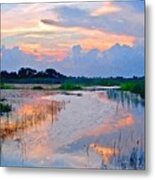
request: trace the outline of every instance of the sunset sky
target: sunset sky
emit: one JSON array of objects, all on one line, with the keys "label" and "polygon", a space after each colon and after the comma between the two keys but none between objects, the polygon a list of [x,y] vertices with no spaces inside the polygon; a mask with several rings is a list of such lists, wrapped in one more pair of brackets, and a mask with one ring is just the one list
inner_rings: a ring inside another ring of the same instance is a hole
[{"label": "sunset sky", "polygon": [[130,0],[132,1],[103,2],[49,3],[13,4],[2,4],[1,7],[1,63],[1,70],[16,71],[21,67],[31,67],[39,70],[43,70],[47,68],[53,68],[62,73],[67,75],[96,77],[99,76],[105,77],[112,76],[119,76],[130,77],[134,75],[139,76],[144,76],[144,1],[138,0]]}]

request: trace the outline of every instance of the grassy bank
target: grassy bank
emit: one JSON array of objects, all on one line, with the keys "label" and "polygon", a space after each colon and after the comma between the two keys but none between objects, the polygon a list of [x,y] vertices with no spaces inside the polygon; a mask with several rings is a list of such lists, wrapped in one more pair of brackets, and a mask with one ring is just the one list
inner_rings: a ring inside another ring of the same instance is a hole
[{"label": "grassy bank", "polygon": [[[57,84],[53,84],[49,83],[40,85],[41,84],[35,84],[33,83],[31,84],[32,86],[28,88],[34,90],[47,90],[45,89],[52,90],[64,90],[68,91],[77,90],[82,90],[85,88],[83,87],[96,86],[114,86],[116,85],[121,87],[121,90],[133,92],[131,93],[141,94],[139,95],[143,98],[145,98],[145,85],[144,78],[131,78],[127,79],[123,78],[69,78],[64,81],[64,82]],[[20,84],[20,86],[18,86],[14,84],[1,83],[0,85],[0,89],[27,89],[27,87],[25,87],[25,84]],[[46,87],[47,85],[48,87],[48,88]],[[28,85],[27,83],[26,85]]]},{"label": "grassy bank", "polygon": [[6,84],[4,83],[0,83],[0,89],[14,89],[13,85]]},{"label": "grassy bank", "polygon": [[134,81],[128,82],[121,84],[121,90],[128,91],[129,91],[136,94],[141,94],[139,95],[143,98],[145,98],[145,85],[144,80],[140,80],[142,81]]},{"label": "grassy bank", "polygon": [[64,84],[60,85],[59,89],[62,90],[82,90],[82,86],[78,84],[70,83],[62,83]]},{"label": "grassy bank", "polygon": [[80,90],[84,89],[84,87],[92,86],[96,85],[107,86],[113,86],[117,85],[121,87],[119,88],[124,91],[129,91],[133,93],[138,94],[144,99],[145,97],[145,86],[144,79],[130,79],[132,80],[127,80],[123,82],[121,81],[116,81],[112,80],[114,81],[105,80],[98,82],[92,82],[92,84],[90,83],[86,83],[70,82],[72,81],[64,83],[60,85],[59,89],[62,90]]}]

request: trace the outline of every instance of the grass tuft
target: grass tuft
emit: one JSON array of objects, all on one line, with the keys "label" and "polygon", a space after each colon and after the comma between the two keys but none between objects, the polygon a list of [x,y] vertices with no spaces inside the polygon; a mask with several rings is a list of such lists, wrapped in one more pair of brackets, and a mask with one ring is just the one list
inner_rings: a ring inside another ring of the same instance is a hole
[{"label": "grass tuft", "polygon": [[13,89],[13,86],[7,84],[1,83],[0,84],[0,89]]},{"label": "grass tuft", "polygon": [[6,113],[11,111],[12,109],[11,105],[2,103],[0,103],[0,113]]},{"label": "grass tuft", "polygon": [[59,88],[61,90],[82,90],[82,86],[80,85],[75,84],[71,83],[66,83],[62,84]]},{"label": "grass tuft", "polygon": [[145,86],[144,81],[137,81],[135,82],[129,82],[121,84],[121,90],[128,91],[129,91],[136,94],[141,94],[139,95],[143,98],[145,98]]},{"label": "grass tuft", "polygon": [[35,86],[31,89],[36,90],[42,90],[45,89],[41,86]]}]

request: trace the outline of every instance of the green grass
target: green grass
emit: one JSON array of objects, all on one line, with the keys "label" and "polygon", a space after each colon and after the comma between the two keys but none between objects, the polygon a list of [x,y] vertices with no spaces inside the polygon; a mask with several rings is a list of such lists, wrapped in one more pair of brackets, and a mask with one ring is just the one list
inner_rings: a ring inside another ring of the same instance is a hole
[{"label": "green grass", "polygon": [[14,87],[8,84],[0,83],[0,89],[13,89]]},{"label": "green grass", "polygon": [[65,83],[63,84],[58,88],[61,90],[71,90],[69,91],[74,90],[82,90],[82,86],[77,84],[69,83]]},{"label": "green grass", "polygon": [[42,90],[45,89],[41,86],[35,86],[31,89],[36,90]]},{"label": "green grass", "polygon": [[98,79],[100,80],[95,80],[90,83],[85,82],[83,83],[71,81],[66,82],[62,84],[61,85],[59,89],[62,90],[82,90],[84,86],[100,85],[105,86],[110,86],[117,85],[121,87],[121,90],[133,92],[131,93],[139,94],[144,100],[145,96],[145,86],[144,79],[138,79],[122,80],[108,80],[104,79],[106,80],[102,80]]},{"label": "green grass", "polygon": [[0,103],[0,113],[6,113],[11,111],[12,109],[11,105],[2,103]]},{"label": "green grass", "polygon": [[[61,90],[66,90],[70,91],[75,90],[81,90],[86,86],[93,86],[97,85],[106,86],[112,86],[117,85],[121,87],[121,90],[133,92],[131,93],[141,94],[139,95],[143,98],[145,98],[145,87],[144,78],[133,78],[129,79],[119,78],[82,78],[68,78],[62,83],[61,84],[59,88]],[[14,89],[13,85],[8,84],[4,83],[0,83],[0,89]],[[34,90],[44,90],[44,88],[43,87],[38,85],[39,86],[35,86],[31,88]],[[50,81],[49,84],[51,84]]]},{"label": "green grass", "polygon": [[145,98],[145,87],[144,80],[140,80],[142,81],[134,81],[123,83],[121,85],[121,90],[128,91],[129,91],[136,94],[141,94],[139,95],[143,98]]}]

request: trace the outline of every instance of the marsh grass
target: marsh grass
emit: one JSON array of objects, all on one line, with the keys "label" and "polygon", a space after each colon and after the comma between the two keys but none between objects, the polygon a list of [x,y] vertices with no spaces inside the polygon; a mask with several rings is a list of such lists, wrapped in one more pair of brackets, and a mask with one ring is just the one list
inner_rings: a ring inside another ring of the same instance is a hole
[{"label": "marsh grass", "polygon": [[11,85],[3,83],[0,83],[0,89],[13,89],[15,88]]},{"label": "marsh grass", "polygon": [[121,84],[121,90],[128,91],[129,91],[136,94],[141,94],[139,95],[143,98],[145,98],[145,86],[144,81],[134,81],[132,82],[128,82]]},{"label": "marsh grass", "polygon": [[9,112],[12,110],[12,106],[8,104],[4,103],[1,103],[0,101],[0,114],[4,113],[8,113]]},{"label": "marsh grass", "polygon": [[95,153],[100,156],[101,162],[100,168],[105,170],[106,169],[114,169],[129,170],[127,169],[134,170],[144,170],[145,168],[144,163],[145,165],[145,159],[144,148],[142,144],[142,139],[138,139],[134,138],[134,139],[131,138],[133,134],[131,134],[129,135],[131,143],[133,144],[129,150],[128,148],[128,155],[126,152],[124,155],[124,150],[127,148],[125,144],[123,142],[122,137],[123,135],[121,131],[120,131],[118,135],[111,145],[103,145],[96,143],[92,145],[92,144],[89,145],[86,151],[87,151],[87,155],[89,159],[92,156],[88,153],[90,148],[92,147],[93,151],[97,152]]},{"label": "marsh grass", "polygon": [[[63,100],[62,102],[52,101],[52,102],[45,105],[46,104],[42,104],[42,106],[38,105],[34,105],[24,106],[20,113],[19,111],[18,117],[21,119],[14,122],[10,121],[9,115],[8,117],[7,115],[7,120],[2,122],[1,120],[0,133],[0,137],[3,141],[6,138],[11,136],[12,137],[17,131],[21,131],[23,132],[32,128],[33,127],[35,127],[45,121],[48,114],[49,115],[52,117],[50,118],[52,125],[55,119],[56,121],[57,113],[61,111],[62,108],[65,108],[65,103]],[[30,113],[29,113],[27,109],[30,109]],[[8,109],[11,106],[7,106]],[[3,105],[2,107],[4,108]]]},{"label": "marsh grass", "polygon": [[43,90],[45,89],[41,86],[36,86],[32,87],[32,90]]},{"label": "marsh grass", "polygon": [[66,83],[62,84],[59,88],[61,90],[70,90],[68,91],[75,90],[82,90],[83,89],[81,85],[72,83]]}]

